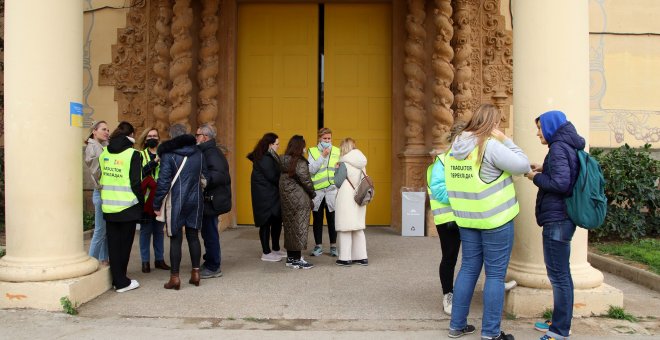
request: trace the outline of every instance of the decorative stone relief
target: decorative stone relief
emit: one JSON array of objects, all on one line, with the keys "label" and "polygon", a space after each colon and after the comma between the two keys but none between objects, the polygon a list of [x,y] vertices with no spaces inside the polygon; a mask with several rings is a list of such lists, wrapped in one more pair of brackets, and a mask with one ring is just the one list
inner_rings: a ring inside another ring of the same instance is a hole
[{"label": "decorative stone relief", "polygon": [[471,41],[472,26],[470,20],[470,9],[471,5],[470,0],[455,0],[452,2],[454,10],[453,16],[454,24],[454,36],[453,43],[455,56],[454,54],[453,64],[456,71],[453,83],[453,88],[455,96],[455,106],[456,119],[467,121],[471,118],[472,112],[473,91],[472,90],[472,77],[473,77],[471,56],[473,52]]},{"label": "decorative stone relief", "polygon": [[454,52],[451,46],[451,41],[454,31],[451,17],[452,13],[451,0],[435,0],[434,18],[433,19],[437,34],[433,45],[434,51],[432,58],[432,68],[434,73],[433,94],[431,112],[434,120],[432,128],[433,142],[433,147],[439,150],[444,150],[449,132],[454,120],[451,106],[454,100],[454,96],[451,90],[451,85],[454,78],[454,70],[451,62],[454,56]]},{"label": "decorative stone relief", "polygon": [[190,29],[193,18],[192,8],[190,6],[190,0],[176,0],[173,7],[174,15],[172,23],[172,34],[174,39],[170,51],[171,60],[169,72],[172,83],[172,88],[169,93],[169,98],[172,104],[172,108],[169,117],[169,121],[171,125],[178,124],[184,125],[189,132],[190,130],[189,118],[192,110],[192,83],[188,73],[192,66],[192,39],[190,33]]},{"label": "decorative stone relief", "polygon": [[406,143],[406,151],[418,150],[424,148],[424,138],[423,127],[425,120],[424,95],[424,84],[426,80],[426,75],[424,71],[425,56],[424,45],[427,35],[423,25],[426,16],[424,0],[408,0],[408,13],[405,24],[407,35],[407,40],[405,44],[405,50],[404,73],[406,78],[404,112],[407,122],[405,129]]},{"label": "decorative stone relief", "polygon": [[112,63],[99,66],[99,85],[115,86],[115,99],[118,103],[119,109],[119,120],[129,122],[137,129],[144,126],[148,104],[146,89],[147,71],[147,38],[146,1],[135,3],[127,14],[127,27],[119,30],[117,44],[112,46]]},{"label": "decorative stone relief", "polygon": [[152,69],[154,76],[154,82],[152,86],[152,93],[153,115],[155,123],[155,127],[159,132],[162,139],[167,135],[167,129],[169,126],[169,120],[170,106],[168,100],[169,91],[171,86],[169,75],[169,67],[170,59],[169,50],[172,44],[171,28],[172,12],[171,1],[167,0],[158,0],[157,16],[155,22],[155,43],[153,48]]},{"label": "decorative stone relief", "polygon": [[512,103],[513,87],[513,80],[512,75],[513,71],[512,46],[512,32],[505,29],[505,17],[500,14],[500,0],[487,0],[483,2],[480,13],[481,29],[481,47],[482,83],[483,102],[491,102],[498,107],[502,114],[501,127],[509,127],[510,104]]},{"label": "decorative stone relief", "polygon": [[199,58],[198,81],[200,90],[198,96],[199,105],[197,121],[201,125],[207,123],[215,125],[218,109],[217,97],[218,93],[217,79],[218,71],[218,58],[219,44],[217,40],[219,0],[203,0],[202,25],[200,32],[201,47],[199,53]]}]

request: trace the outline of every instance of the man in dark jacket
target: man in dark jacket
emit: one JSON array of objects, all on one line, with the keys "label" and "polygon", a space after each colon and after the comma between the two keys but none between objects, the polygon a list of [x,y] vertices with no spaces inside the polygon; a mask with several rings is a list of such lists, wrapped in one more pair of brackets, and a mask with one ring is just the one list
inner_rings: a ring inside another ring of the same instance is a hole
[{"label": "man in dark jacket", "polygon": [[547,332],[541,339],[568,339],[570,331],[574,300],[573,289],[573,282],[570,270],[570,243],[577,227],[568,216],[564,199],[570,196],[578,175],[579,165],[576,150],[585,149],[585,140],[577,132],[572,123],[568,121],[564,113],[560,111],[550,111],[544,113],[535,120],[538,130],[537,134],[542,144],[549,146],[549,151],[545,158],[542,166],[532,163],[532,171],[526,175],[539,189],[536,202],[536,214],[537,224],[542,227],[544,259],[548,276],[553,288],[554,307],[552,319],[545,322],[536,322],[535,329]]},{"label": "man in dark jacket", "polygon": [[198,128],[195,136],[199,148],[203,153],[207,167],[208,174],[206,187],[204,191],[204,210],[202,226],[202,237],[204,242],[205,250],[203,267],[201,273],[201,278],[204,279],[223,276],[220,268],[221,262],[221,251],[218,227],[218,215],[226,213],[231,210],[231,182],[228,163],[224,155],[218,148],[216,144],[216,130],[212,125],[204,124]]}]

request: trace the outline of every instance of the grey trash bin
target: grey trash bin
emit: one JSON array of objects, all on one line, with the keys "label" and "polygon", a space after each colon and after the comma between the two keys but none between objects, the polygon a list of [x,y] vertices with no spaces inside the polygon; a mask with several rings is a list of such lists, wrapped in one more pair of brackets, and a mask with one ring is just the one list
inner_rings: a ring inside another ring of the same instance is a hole
[{"label": "grey trash bin", "polygon": [[425,236],[425,208],[426,192],[423,191],[423,188],[402,188],[402,236]]}]

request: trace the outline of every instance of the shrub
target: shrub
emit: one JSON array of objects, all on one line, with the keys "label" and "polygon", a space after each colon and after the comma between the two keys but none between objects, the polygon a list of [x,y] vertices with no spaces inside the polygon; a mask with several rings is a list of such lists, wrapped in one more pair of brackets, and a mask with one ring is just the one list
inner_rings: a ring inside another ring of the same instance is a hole
[{"label": "shrub", "polygon": [[601,149],[594,149],[591,153],[599,162],[603,170],[605,181],[605,192],[608,199],[608,212],[603,226],[591,231],[591,235],[598,239],[631,239],[635,240],[641,237],[657,235],[660,231],[660,221],[658,221],[658,180],[660,176],[660,162],[650,157],[650,143],[639,149],[634,149],[626,144],[606,153]]}]

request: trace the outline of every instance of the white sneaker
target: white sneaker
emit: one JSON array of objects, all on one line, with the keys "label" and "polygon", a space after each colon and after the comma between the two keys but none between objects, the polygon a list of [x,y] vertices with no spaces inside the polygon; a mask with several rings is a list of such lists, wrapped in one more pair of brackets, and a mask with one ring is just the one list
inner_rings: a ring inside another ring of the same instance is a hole
[{"label": "white sneaker", "polygon": [[505,291],[508,291],[516,287],[517,286],[517,282],[514,280],[512,280],[508,282],[505,282]]},{"label": "white sneaker", "polygon": [[281,256],[273,252],[266,254],[262,254],[261,259],[262,261],[273,262],[278,262],[282,260]]},{"label": "white sneaker", "polygon": [[119,289],[116,290],[117,293],[121,293],[138,288],[140,286],[138,281],[136,280],[131,280],[131,283],[127,286],[123,288]]},{"label": "white sneaker", "polygon": [[279,251],[272,251],[272,253],[274,253],[278,255],[282,258],[286,258],[287,256],[287,252],[282,250],[277,250]]},{"label": "white sneaker", "polygon": [[450,293],[445,294],[443,298],[443,307],[444,311],[447,315],[451,315],[452,307],[453,293],[450,292]]}]

